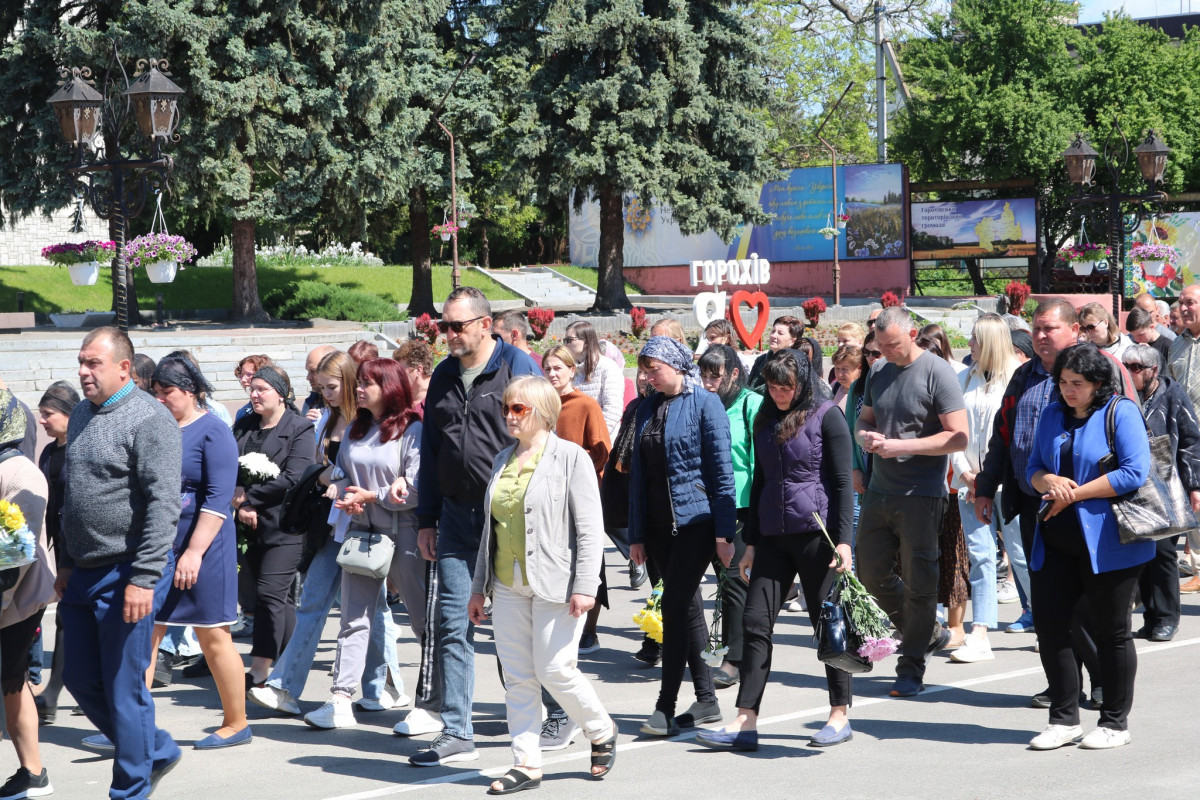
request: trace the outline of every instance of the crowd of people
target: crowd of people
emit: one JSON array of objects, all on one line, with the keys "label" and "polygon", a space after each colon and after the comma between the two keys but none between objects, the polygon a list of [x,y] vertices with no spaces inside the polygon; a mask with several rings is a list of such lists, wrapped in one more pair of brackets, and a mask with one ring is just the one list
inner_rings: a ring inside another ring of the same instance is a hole
[{"label": "crowd of people", "polygon": [[[535,355],[521,313],[494,315],[479,289],[455,289],[436,323],[449,352],[438,364],[433,346],[411,339],[386,358],[370,342],[312,350],[306,364],[310,393],[299,403],[289,374],[266,355],[247,355],[235,371],[250,400],[230,416],[190,352],[176,351],[154,364],[114,327],[94,330],[81,343],[78,388],[62,380],[47,388],[34,413],[0,384],[0,497],[20,506],[38,542],[34,563],[0,573],[0,677],[7,727],[21,766],[0,789],[0,800],[50,795],[52,788],[38,750],[38,723],[54,723],[63,686],[98,731],[82,744],[114,756],[110,798],[145,798],[182,757],[178,744],[156,724],[151,688],[188,660],[184,675],[212,675],[221,701],[222,724],[193,747],[211,751],[253,742],[246,702],[294,717],[334,600],[341,610],[330,696],[302,719],[316,730],[354,727],[358,714],[412,707],[392,731],[404,737],[431,736],[407,760],[419,768],[474,760],[474,627],[491,620],[504,690],[514,768],[488,786],[489,795],[533,789],[542,783],[543,752],[567,748],[581,732],[590,745],[589,777],[602,780],[617,764],[618,728],[578,661],[600,647],[597,622],[609,599],[604,550],[611,543],[629,563],[631,585],[661,587],[662,643],[647,634],[635,658],[661,667],[658,696],[638,728],[647,737],[668,737],[705,724],[695,740],[706,747],[753,752],[779,612],[806,608],[814,626],[838,574],[853,569],[887,614],[898,646],[892,697],[920,695],[929,658],[944,650],[960,664],[991,660],[1000,602],[1021,602],[1011,633],[1035,632],[1048,687],[1031,699],[1049,718],[1030,748],[1112,748],[1128,743],[1137,659],[1132,636],[1167,642],[1178,632],[1181,592],[1200,592],[1200,575],[1180,587],[1179,537],[1123,545],[1110,501],[1145,484],[1152,465],[1147,434],[1166,437],[1193,510],[1200,510],[1200,286],[1191,286],[1171,310],[1144,294],[1128,316],[1128,337],[1104,307],[1042,300],[1028,325],[1017,317],[984,313],[975,323],[967,359],[956,361],[946,332],[893,307],[841,327],[827,373],[821,348],[794,316],[775,319],[763,355],[738,352],[727,320],[711,322],[694,352],[675,319],[657,322],[638,357],[636,382],[588,321],[573,322],[560,345]],[[829,715],[810,745],[829,748],[851,740],[852,676],[826,665]],[[420,656],[415,675],[401,675],[391,605],[402,601]],[[711,568],[719,577],[721,624],[708,625],[701,585]],[[58,599],[51,663],[42,665],[41,618]],[[716,692],[736,684],[736,715],[723,713]],[[1100,709],[1099,725],[1083,735],[1080,704]],[[51,440],[35,460],[35,421]],[[247,666],[233,637],[252,639]],[[1135,631],[1131,615],[1140,597],[1145,623]],[[686,675],[694,701],[678,709]]]}]

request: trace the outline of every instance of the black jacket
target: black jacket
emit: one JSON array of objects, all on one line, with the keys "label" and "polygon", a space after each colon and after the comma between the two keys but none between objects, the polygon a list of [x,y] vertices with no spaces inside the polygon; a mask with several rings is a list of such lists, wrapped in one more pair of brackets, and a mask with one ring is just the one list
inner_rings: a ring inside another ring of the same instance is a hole
[{"label": "black jacket", "polygon": [[[515,441],[509,435],[501,411],[503,392],[512,377],[542,374],[531,357],[493,334],[496,347],[483,371],[469,389],[462,385],[460,359],[450,356],[434,369],[426,397],[422,433],[417,514],[421,528],[436,527],[444,497],[473,507],[482,505],[496,455]],[[474,534],[477,543],[481,531]]]},{"label": "black jacket", "polygon": [[[298,541],[297,535],[285,533],[278,528],[281,504],[288,489],[299,480],[308,466],[314,463],[316,448],[315,430],[311,422],[293,411],[286,411],[276,426],[268,431],[262,445],[262,453],[281,468],[280,475],[273,480],[246,488],[247,501],[258,513],[258,525],[254,538],[265,546]],[[236,422],[232,430],[238,445],[239,456],[246,453],[246,440],[251,432],[258,429],[261,418],[257,413],[249,413]]]}]

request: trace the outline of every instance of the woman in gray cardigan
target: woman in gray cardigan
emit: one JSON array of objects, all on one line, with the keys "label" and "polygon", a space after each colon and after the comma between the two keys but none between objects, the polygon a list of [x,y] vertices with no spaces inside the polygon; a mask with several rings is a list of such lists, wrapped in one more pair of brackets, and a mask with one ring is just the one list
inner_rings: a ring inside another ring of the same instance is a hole
[{"label": "woman in gray cardigan", "polygon": [[492,592],[496,650],[505,676],[507,715],[515,767],[490,785],[489,794],[506,794],[539,786],[541,782],[541,686],[548,690],[591,740],[591,777],[601,779],[615,764],[616,727],[590,684],[577,667],[578,643],[587,613],[594,604],[603,552],[603,519],[594,465],[585,450],[552,434],[562,407],[555,389],[542,377],[519,377],[506,386],[502,407],[509,432],[518,442],[497,455],[484,501],[490,518],[483,531],[468,612],[476,625],[485,620],[485,594]]}]

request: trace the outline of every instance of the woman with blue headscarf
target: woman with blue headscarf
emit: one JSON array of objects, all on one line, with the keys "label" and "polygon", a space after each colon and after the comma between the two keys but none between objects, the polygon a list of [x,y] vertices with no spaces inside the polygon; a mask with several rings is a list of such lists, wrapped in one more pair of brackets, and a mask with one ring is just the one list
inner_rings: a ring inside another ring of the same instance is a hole
[{"label": "woman with blue headscarf", "polygon": [[[662,683],[655,710],[640,730],[652,736],[674,736],[680,728],[721,720],[712,674],[701,655],[709,641],[699,586],[715,553],[726,567],[732,558],[736,513],[736,490],[731,458],[729,419],[719,398],[688,377],[692,367],[692,352],[671,337],[654,336],[643,348],[637,361],[655,392],[637,409],[630,481],[629,541],[631,559],[641,565],[649,555],[664,578],[661,608],[663,627]],[[690,667],[697,700],[684,714],[675,717],[675,707],[685,668]]]}]

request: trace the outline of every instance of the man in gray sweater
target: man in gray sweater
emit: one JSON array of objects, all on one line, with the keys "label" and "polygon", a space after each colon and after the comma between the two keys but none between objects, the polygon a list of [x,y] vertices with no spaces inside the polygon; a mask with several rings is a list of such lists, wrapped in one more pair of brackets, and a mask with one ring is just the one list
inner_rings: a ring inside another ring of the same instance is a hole
[{"label": "man in gray sweater", "polygon": [[152,649],[153,610],[164,597],[173,575],[172,548],[180,513],[181,437],[177,422],[150,394],[139,391],[131,378],[133,348],[127,334],[115,328],[98,328],[85,338],[79,354],[79,377],[85,398],[72,412],[68,428],[67,473],[62,529],[66,549],[76,564],[73,570],[59,572],[57,585],[61,598],[58,613],[65,630],[64,683],[101,735],[88,738],[93,749],[114,749],[113,778],[109,794],[113,800],[148,798],[156,782],[179,762],[182,754],[170,735],[155,726],[155,707],[145,680]]}]

